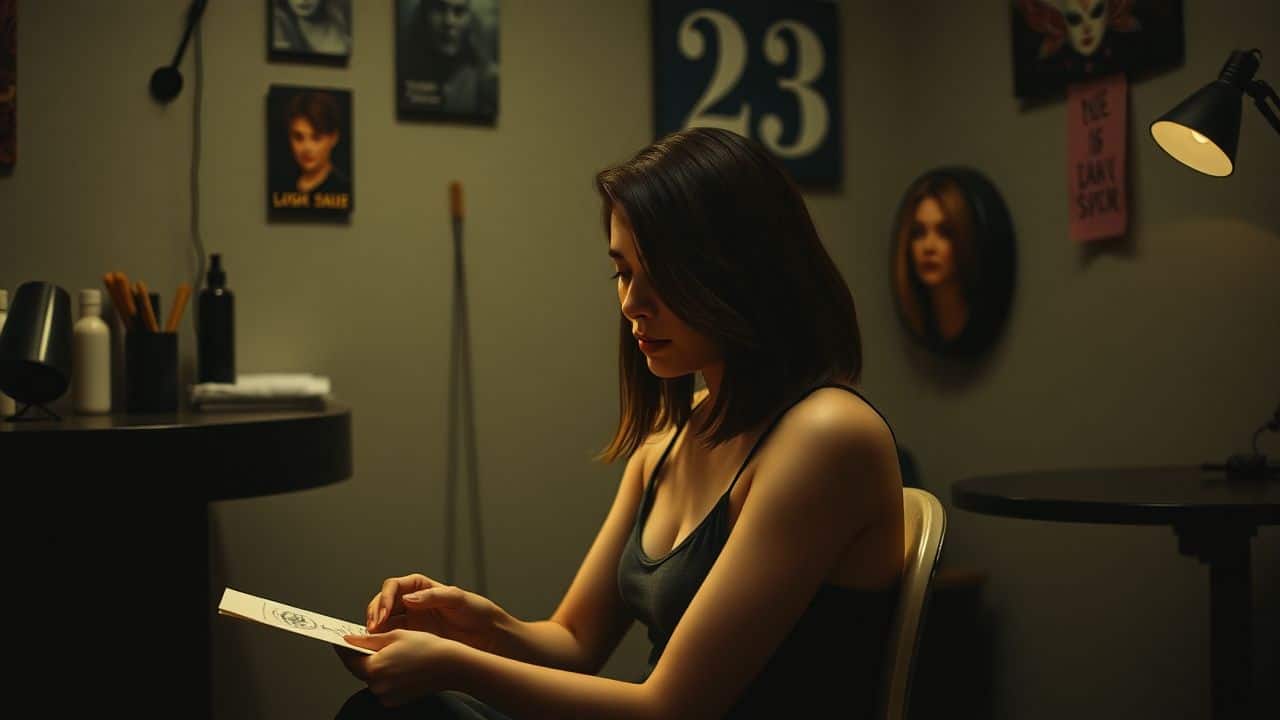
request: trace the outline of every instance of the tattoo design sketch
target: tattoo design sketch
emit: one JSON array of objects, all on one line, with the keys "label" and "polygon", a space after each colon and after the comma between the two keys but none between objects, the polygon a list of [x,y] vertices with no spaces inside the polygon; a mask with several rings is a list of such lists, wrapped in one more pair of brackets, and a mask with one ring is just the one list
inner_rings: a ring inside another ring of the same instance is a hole
[{"label": "tattoo design sketch", "polygon": [[368,636],[367,631],[363,625],[331,617],[279,603],[226,588],[218,609],[219,613],[257,622],[273,627],[356,650],[371,655],[372,650],[357,647],[346,642],[344,636]]}]

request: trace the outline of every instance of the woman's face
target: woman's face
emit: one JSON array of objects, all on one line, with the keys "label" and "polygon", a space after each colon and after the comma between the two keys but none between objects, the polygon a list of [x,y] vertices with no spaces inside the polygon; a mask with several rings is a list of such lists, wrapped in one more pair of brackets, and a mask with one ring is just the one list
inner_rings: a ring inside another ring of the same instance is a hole
[{"label": "woman's face", "polygon": [[913,219],[909,236],[911,245],[910,250],[916,274],[926,287],[937,287],[956,280],[956,268],[951,235],[953,231],[947,221],[940,205],[934,197],[926,196],[918,205]]},{"label": "woman's face", "polygon": [[633,232],[622,215],[615,210],[611,215],[609,253],[615,265],[617,289],[622,314],[630,321],[633,335],[640,334],[662,341],[653,344],[645,343],[639,346],[646,356],[650,370],[659,377],[673,378],[699,371],[720,361],[720,354],[711,341],[688,326],[668,308],[657,294],[641,266]]},{"label": "woman's face", "polygon": [[288,5],[295,15],[302,18],[309,18],[315,14],[322,3],[322,0],[288,0]]},{"label": "woman's face", "polygon": [[316,132],[310,121],[300,115],[291,121],[289,131],[290,146],[296,163],[304,173],[311,173],[325,169],[330,165],[332,151],[338,139],[338,132],[324,134]]}]

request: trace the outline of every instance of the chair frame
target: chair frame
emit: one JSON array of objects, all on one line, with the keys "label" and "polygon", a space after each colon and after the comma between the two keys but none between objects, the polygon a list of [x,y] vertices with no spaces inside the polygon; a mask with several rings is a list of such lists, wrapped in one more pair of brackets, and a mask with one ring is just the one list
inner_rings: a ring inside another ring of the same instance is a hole
[{"label": "chair frame", "polygon": [[912,513],[919,509],[919,530],[908,538],[901,588],[888,639],[879,717],[883,720],[902,720],[907,717],[910,690],[936,573],[946,530],[946,513],[938,499],[923,489],[907,487],[903,489],[905,523],[904,532],[910,532],[913,526]]}]

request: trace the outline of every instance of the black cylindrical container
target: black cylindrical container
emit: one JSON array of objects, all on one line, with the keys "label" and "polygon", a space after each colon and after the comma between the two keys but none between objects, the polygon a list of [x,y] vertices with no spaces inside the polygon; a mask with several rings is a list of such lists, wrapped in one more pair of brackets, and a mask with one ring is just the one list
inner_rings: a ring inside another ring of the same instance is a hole
[{"label": "black cylindrical container", "polygon": [[207,274],[207,285],[200,293],[197,310],[198,354],[197,382],[234,383],[236,379],[234,334],[234,297],[226,285],[226,276],[221,264],[220,254],[214,252],[211,256],[211,266]]},{"label": "black cylindrical container", "polygon": [[127,411],[133,413],[175,412],[178,404],[178,333],[153,333],[141,331],[127,333],[126,344],[126,401]]},{"label": "black cylindrical container", "polygon": [[70,296],[65,290],[52,283],[41,281],[23,283],[16,292],[0,337],[0,390],[21,403],[38,405],[51,402],[64,394],[70,384],[72,353],[72,326]]}]

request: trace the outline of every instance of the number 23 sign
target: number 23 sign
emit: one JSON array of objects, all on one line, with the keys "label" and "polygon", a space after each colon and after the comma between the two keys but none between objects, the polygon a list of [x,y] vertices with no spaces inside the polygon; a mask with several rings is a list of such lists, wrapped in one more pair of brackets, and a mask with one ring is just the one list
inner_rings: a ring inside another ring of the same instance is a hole
[{"label": "number 23 sign", "polygon": [[658,137],[686,127],[705,126],[724,128],[759,141],[785,163],[798,182],[808,185],[835,185],[841,181],[841,159],[836,3],[822,0],[653,0],[655,67],[656,128]]}]

